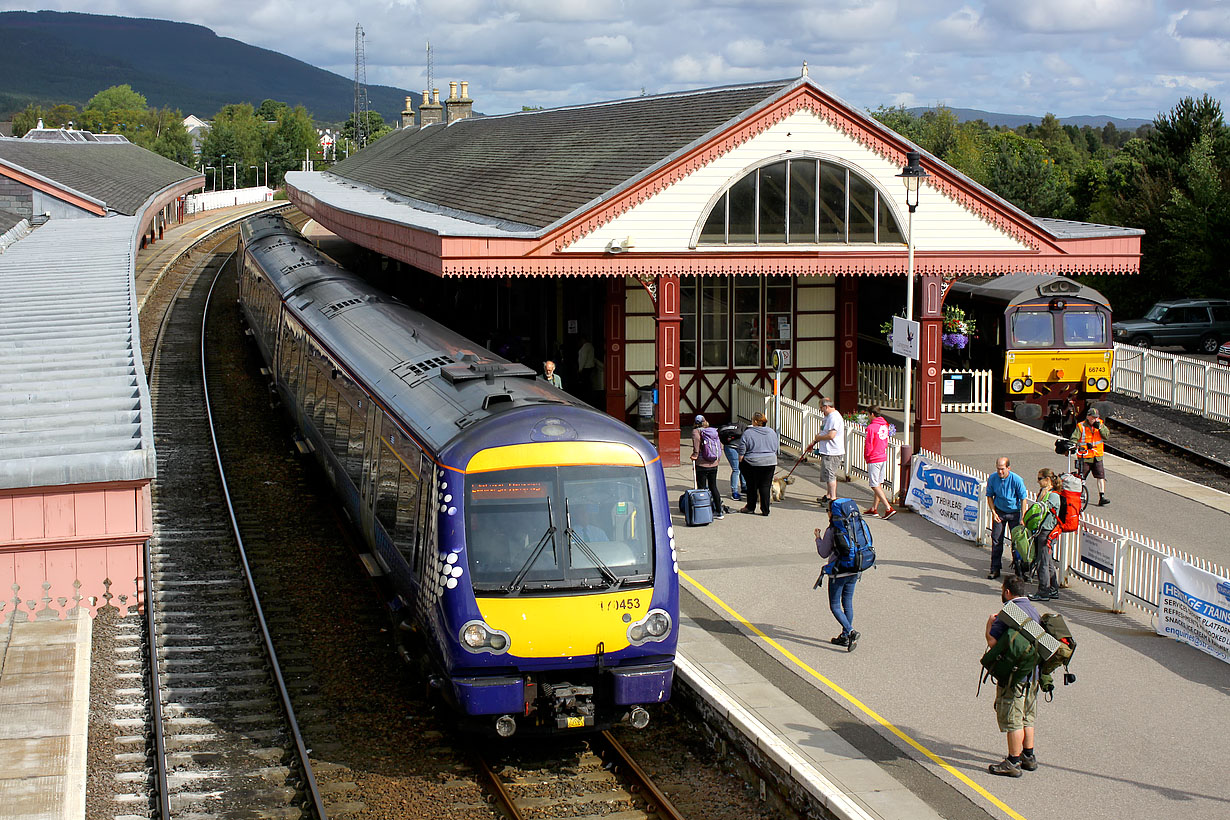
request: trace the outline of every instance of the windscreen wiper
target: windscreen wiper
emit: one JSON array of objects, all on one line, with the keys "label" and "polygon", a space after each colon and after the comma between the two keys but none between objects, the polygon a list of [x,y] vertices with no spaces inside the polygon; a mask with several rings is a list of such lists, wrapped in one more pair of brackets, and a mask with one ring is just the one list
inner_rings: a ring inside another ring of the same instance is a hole
[{"label": "windscreen wiper", "polygon": [[554,550],[555,545],[554,536],[557,528],[554,526],[550,495],[547,495],[548,526],[531,554],[512,581],[506,588],[509,592],[517,590],[533,564],[541,554],[546,544],[550,542]]},{"label": "windscreen wiper", "polygon": [[619,584],[619,579],[615,574],[596,554],[591,548],[571,527],[569,504],[567,497],[565,497],[565,517],[566,525],[565,532],[568,537],[568,544],[570,548],[574,541],[581,550],[593,563],[607,581],[609,586]]}]

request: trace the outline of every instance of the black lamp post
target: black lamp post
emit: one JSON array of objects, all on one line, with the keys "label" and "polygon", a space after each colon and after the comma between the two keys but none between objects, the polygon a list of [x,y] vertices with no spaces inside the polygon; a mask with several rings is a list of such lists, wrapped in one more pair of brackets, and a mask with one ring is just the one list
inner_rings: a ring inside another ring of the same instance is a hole
[{"label": "black lamp post", "polygon": [[[920,164],[920,152],[910,150],[907,154],[907,165],[898,176],[903,179],[906,189],[906,202],[909,212],[907,235],[908,261],[906,321],[913,322],[914,262],[914,246],[912,234],[912,219],[919,202],[919,195],[922,180],[930,176]],[[905,361],[904,404],[904,440],[906,447],[910,447],[912,427],[911,416],[912,358],[907,356]]]}]

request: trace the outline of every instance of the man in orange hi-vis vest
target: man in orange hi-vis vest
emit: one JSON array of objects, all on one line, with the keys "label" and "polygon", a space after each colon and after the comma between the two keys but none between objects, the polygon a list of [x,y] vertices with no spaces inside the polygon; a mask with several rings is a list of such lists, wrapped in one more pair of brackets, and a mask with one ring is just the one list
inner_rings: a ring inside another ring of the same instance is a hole
[{"label": "man in orange hi-vis vest", "polygon": [[1104,506],[1110,503],[1105,494],[1104,442],[1108,437],[1108,431],[1097,408],[1090,407],[1083,422],[1078,423],[1070,438],[1077,445],[1078,467],[1081,478],[1085,479],[1091,472],[1098,482],[1099,496],[1098,506]]}]

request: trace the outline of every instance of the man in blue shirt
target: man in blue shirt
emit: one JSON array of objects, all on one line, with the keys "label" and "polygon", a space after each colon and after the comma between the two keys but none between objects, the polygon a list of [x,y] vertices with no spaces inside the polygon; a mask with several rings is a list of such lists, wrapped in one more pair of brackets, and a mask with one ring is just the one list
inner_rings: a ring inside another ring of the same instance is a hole
[{"label": "man in blue shirt", "polygon": [[[1035,750],[1035,728],[1039,678],[1036,670],[1029,678],[1014,686],[1001,684],[997,686],[995,705],[998,727],[1007,737],[1008,754],[1005,760],[988,766],[989,773],[1002,776],[1020,777],[1023,771],[1035,771],[1038,766]],[[1033,621],[1040,622],[1040,614],[1026,597],[1024,580],[1015,576],[1004,580],[1001,591],[1001,601],[1005,604],[1012,602],[1022,609]],[[985,635],[988,647],[993,647],[1010,626],[996,612],[988,618]]]},{"label": "man in blue shirt", "polygon": [[1006,534],[1010,536],[1011,528],[1020,524],[1021,518],[1027,504],[1027,492],[1023,479],[1017,474],[1010,470],[1010,460],[1006,457],[1000,457],[996,463],[996,471],[987,481],[986,499],[991,510],[993,522],[992,526],[991,565],[988,579],[998,579],[1001,575],[1003,547]]}]

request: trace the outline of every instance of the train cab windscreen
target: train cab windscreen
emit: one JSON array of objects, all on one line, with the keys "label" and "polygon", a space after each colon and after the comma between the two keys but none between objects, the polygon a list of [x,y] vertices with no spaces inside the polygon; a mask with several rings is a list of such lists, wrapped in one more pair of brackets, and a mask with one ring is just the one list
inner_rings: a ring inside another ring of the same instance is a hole
[{"label": "train cab windscreen", "polygon": [[1103,314],[1095,310],[1074,310],[1070,309],[1062,314],[1063,340],[1066,347],[1077,347],[1107,348],[1106,320]]},{"label": "train cab windscreen", "polygon": [[599,590],[653,583],[653,540],[647,477],[644,468],[587,465],[526,468],[487,472],[468,477],[466,491],[466,541],[472,584],[477,595],[533,594],[558,590],[594,589]]},{"label": "train cab windscreen", "polygon": [[1009,315],[1011,343],[1013,348],[1050,348],[1055,346],[1054,323],[1052,313],[1048,310],[1019,310]]}]

